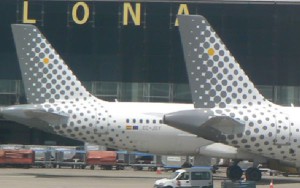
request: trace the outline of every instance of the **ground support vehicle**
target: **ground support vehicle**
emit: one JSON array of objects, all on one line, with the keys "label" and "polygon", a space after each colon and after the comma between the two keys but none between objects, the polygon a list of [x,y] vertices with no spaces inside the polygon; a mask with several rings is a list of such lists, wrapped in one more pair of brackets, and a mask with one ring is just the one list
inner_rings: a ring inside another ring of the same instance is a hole
[{"label": "ground support vehicle", "polygon": [[159,168],[162,168],[163,166],[162,162],[161,161],[161,156],[152,154],[136,152],[131,152],[129,155],[130,161],[129,165],[135,170],[142,170],[145,168],[149,170],[150,171],[155,171]]},{"label": "ground support vehicle", "polygon": [[210,168],[199,167],[191,168],[181,169],[174,172],[170,178],[166,178],[155,181],[154,188],[175,188],[184,187],[189,188],[187,187],[194,188],[213,188],[213,177],[212,172]]},{"label": "ground support vehicle", "polygon": [[42,148],[34,148],[35,155],[35,159],[34,166],[40,168],[53,168],[55,165],[55,159],[52,155],[52,153],[50,149]]},{"label": "ground support vehicle", "polygon": [[0,150],[0,166],[3,167],[8,167],[6,166],[13,167],[18,167],[29,168],[34,164],[35,154],[33,150],[26,150],[22,149],[20,150]]},{"label": "ground support vehicle", "polygon": [[86,167],[86,151],[82,150],[78,150],[62,149],[57,149],[55,152],[55,158],[54,167],[58,167],[59,168],[63,167],[67,167],[83,169]]},{"label": "ground support vehicle", "polygon": [[106,170],[111,170],[114,168],[117,170],[124,170],[124,168],[127,164],[124,163],[124,161],[118,158],[118,154],[117,151],[89,151],[87,152],[86,161],[86,165],[90,165],[90,169],[94,170],[96,166],[99,166],[101,169]]}]

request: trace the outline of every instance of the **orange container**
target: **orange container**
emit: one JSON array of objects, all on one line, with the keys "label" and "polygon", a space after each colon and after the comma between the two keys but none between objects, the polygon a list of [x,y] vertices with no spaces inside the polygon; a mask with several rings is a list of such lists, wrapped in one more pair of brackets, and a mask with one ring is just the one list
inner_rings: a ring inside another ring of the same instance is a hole
[{"label": "orange container", "polygon": [[0,164],[29,164],[29,165],[34,163],[35,156],[33,150],[0,150]]},{"label": "orange container", "polygon": [[88,165],[115,165],[117,162],[117,155],[116,151],[90,151],[88,152],[87,153],[87,157],[86,161]]}]

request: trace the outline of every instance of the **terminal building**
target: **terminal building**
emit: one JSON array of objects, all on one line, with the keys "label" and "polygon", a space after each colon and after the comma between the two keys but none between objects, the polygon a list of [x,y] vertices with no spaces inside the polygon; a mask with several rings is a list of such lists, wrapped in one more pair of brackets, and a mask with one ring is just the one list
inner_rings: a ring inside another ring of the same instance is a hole
[{"label": "terminal building", "polygon": [[[281,105],[300,105],[300,1],[252,0],[166,0],[162,1],[150,0],[129,1],[117,0],[91,0],[87,1],[63,0],[1,0],[0,5],[0,105],[4,106],[27,103],[23,87],[10,25],[16,23],[35,24],[44,34],[73,71],[91,93],[102,99],[110,101],[175,102],[184,103],[190,103],[191,99],[178,29],[177,14],[202,14],[210,22],[250,78],[267,99]],[[0,144],[40,144],[63,145],[84,145],[81,142],[50,134],[1,119],[0,124]]]}]

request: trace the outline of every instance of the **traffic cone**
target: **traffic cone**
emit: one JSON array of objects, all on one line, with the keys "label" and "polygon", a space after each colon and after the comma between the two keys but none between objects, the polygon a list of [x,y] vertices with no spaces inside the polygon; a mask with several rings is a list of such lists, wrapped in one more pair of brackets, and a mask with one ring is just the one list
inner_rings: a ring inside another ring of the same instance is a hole
[{"label": "traffic cone", "polygon": [[160,167],[157,167],[156,174],[161,174],[161,170]]},{"label": "traffic cone", "polygon": [[270,183],[270,188],[274,188],[273,181],[272,179]]}]

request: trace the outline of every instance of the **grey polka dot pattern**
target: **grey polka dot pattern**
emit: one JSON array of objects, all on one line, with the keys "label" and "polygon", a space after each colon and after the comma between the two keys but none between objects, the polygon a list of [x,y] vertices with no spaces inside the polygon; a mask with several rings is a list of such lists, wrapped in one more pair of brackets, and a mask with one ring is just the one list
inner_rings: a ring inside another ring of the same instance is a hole
[{"label": "grey polka dot pattern", "polygon": [[21,42],[16,43],[18,54],[22,54],[22,58],[19,58],[25,90],[28,103],[34,104],[38,104],[46,102],[53,102],[56,100],[66,100],[70,99],[79,100],[84,100],[91,96],[85,89],[73,74],[72,72],[53,48],[39,31],[38,29],[32,26],[26,26],[21,29],[15,30],[19,33],[22,32],[22,35],[15,35]]},{"label": "grey polka dot pattern", "polygon": [[[296,162],[295,153],[289,151],[291,149],[295,150],[300,147],[299,136],[293,123],[297,120],[284,108],[267,101],[257,90],[226,47],[206,19],[202,16],[179,16],[180,31],[191,90],[195,108],[207,108],[210,112],[214,114],[211,118],[215,116],[226,116],[238,121],[245,125],[245,130],[239,134],[222,134],[224,143],[258,154],[268,157],[291,162]],[[289,147],[280,147],[283,145]]]},{"label": "grey polka dot pattern", "polygon": [[[28,116],[30,112],[35,116],[30,116],[27,125],[32,126],[30,118],[34,117],[38,122],[35,127],[56,133],[60,135],[86,142],[102,145],[112,148],[157,153],[167,153],[178,152],[178,146],[173,143],[183,141],[184,147],[180,148],[179,152],[188,153],[193,153],[203,143],[203,139],[197,138],[189,138],[191,142],[174,137],[172,130],[177,135],[183,132],[161,124],[163,118],[151,115],[140,111],[157,109],[159,114],[163,114],[164,110],[168,110],[172,104],[159,104],[160,109],[149,103],[140,103],[136,104],[132,103],[112,103],[100,100],[88,93],[48,41],[34,25],[18,24],[12,26],[18,56],[28,103],[26,106],[20,105],[22,110],[29,109]],[[41,127],[40,120],[42,120],[46,127]],[[167,142],[167,146],[159,144],[163,141]],[[137,123],[137,114],[139,119],[139,123]],[[209,140],[204,143],[211,143]]]},{"label": "grey polka dot pattern", "polygon": [[[133,143],[131,137],[125,137],[125,122],[117,121],[111,114],[105,106],[107,102],[98,99],[91,95],[81,84],[72,72],[51,45],[35,26],[29,25],[18,24],[12,26],[15,41],[25,89],[28,103],[34,104],[34,107],[40,107],[48,113],[68,118],[64,119],[59,123],[49,125],[56,133],[71,138],[98,144],[105,145],[112,148],[124,148],[124,143],[120,143],[120,139],[126,142],[126,147],[132,149],[136,143]],[[110,120],[115,124],[120,124],[118,129],[112,128]],[[118,136],[118,141],[114,138]]]},{"label": "grey polka dot pattern", "polygon": [[189,63],[187,65],[188,71],[190,75],[189,78],[190,84],[194,86],[192,93],[194,104],[196,108],[203,108],[224,107],[230,104],[248,105],[253,106],[262,104],[263,101],[265,105],[272,105],[262,97],[246,75],[229,51],[221,41],[218,36],[205,19],[198,20],[196,16],[191,23],[184,22],[181,24],[191,24],[187,27],[193,28],[189,32],[183,35],[183,41],[188,48],[184,48],[185,52],[185,57]]}]

